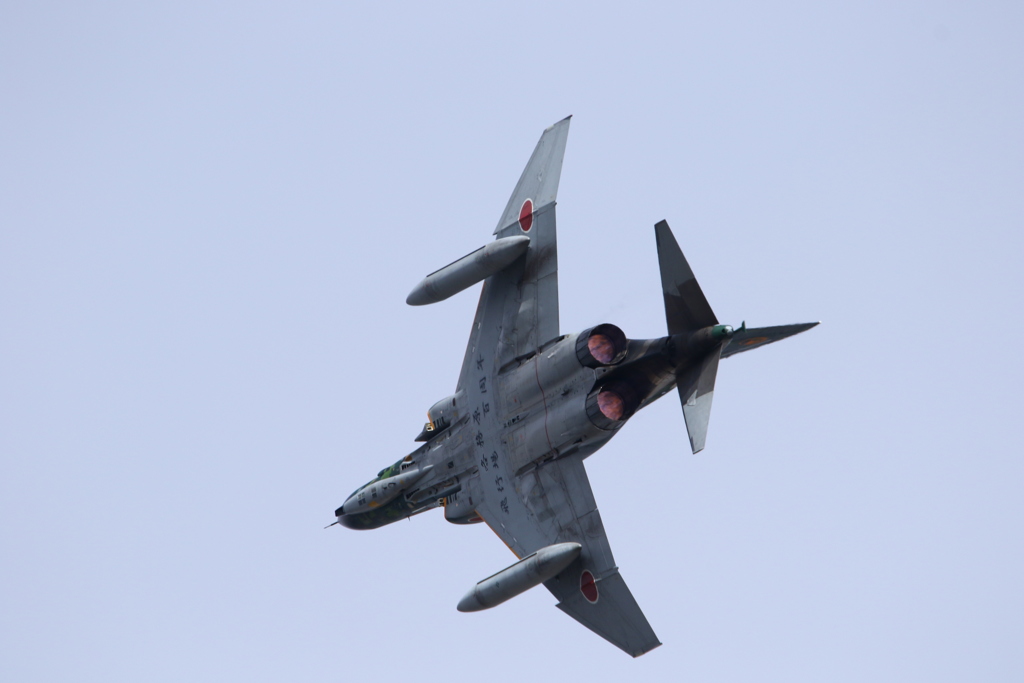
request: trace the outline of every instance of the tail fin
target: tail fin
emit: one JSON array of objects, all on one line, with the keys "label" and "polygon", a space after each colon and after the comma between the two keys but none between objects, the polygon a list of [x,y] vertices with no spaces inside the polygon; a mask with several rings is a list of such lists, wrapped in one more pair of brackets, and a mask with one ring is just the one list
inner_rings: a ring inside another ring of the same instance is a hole
[{"label": "tail fin", "polygon": [[[745,325],[734,331],[731,327],[718,325],[718,321],[694,276],[666,221],[661,220],[655,228],[669,336],[685,335],[684,340],[711,334],[702,338],[721,340],[688,365],[676,370],[676,381],[692,450],[694,454],[704,449],[718,367],[720,359],[783,339],[816,326],[817,322],[762,328],[747,329]],[[710,327],[714,329],[692,336],[696,332]]]},{"label": "tail fin", "polygon": [[[718,324],[718,320],[709,304],[666,221],[662,220],[655,227],[667,323],[669,335],[684,335]],[[719,360],[728,340],[713,347],[700,361],[681,370],[677,376],[677,384],[691,447],[693,454],[701,451],[705,444]]]},{"label": "tail fin", "polygon": [[655,230],[669,335],[688,333],[705,327],[716,325],[718,321],[694,276],[666,221],[662,220],[655,225]]},{"label": "tail fin", "polygon": [[688,367],[677,376],[677,384],[692,452],[695,454],[704,449],[719,361],[726,342],[718,345],[705,356],[700,363]]}]

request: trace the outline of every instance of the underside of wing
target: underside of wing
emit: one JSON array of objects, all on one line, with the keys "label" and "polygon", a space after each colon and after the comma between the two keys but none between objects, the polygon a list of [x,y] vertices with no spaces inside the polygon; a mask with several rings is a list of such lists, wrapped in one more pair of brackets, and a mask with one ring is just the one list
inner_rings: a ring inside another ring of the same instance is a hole
[{"label": "underside of wing", "polygon": [[494,369],[515,358],[535,351],[543,344],[559,335],[557,267],[556,199],[570,120],[566,118],[547,129],[542,135],[503,212],[495,232],[498,238],[525,236],[531,240],[524,256],[485,281],[470,337],[460,379],[460,389],[473,364],[479,363],[486,368]]},{"label": "underside of wing", "polygon": [[580,556],[562,572],[544,584],[559,600],[559,608],[594,632],[633,656],[638,656],[660,645],[656,635],[618,572],[584,467],[581,456],[571,456],[546,464],[515,478],[514,486],[505,487],[500,496],[485,495],[476,511],[520,558],[554,543],[574,542],[582,545]]},{"label": "underside of wing", "polygon": [[583,589],[567,571],[544,584],[560,600],[557,607],[574,619],[632,656],[637,657],[661,645],[657,637],[618,571],[590,583],[584,577]]}]

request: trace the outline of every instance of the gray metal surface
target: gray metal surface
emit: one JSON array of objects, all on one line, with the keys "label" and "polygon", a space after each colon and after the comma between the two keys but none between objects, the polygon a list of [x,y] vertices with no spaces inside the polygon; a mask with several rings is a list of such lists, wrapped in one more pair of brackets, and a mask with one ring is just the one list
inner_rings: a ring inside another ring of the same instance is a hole
[{"label": "gray metal surface", "polygon": [[432,465],[426,465],[425,467],[406,471],[389,478],[368,483],[350,496],[341,507],[342,513],[346,515],[357,514],[385,505],[394,499],[401,493],[422,478],[432,469]]},{"label": "gray metal surface", "polygon": [[532,200],[536,212],[556,201],[571,115],[546,129],[537,144],[499,220],[494,233],[500,236],[509,228],[515,229],[523,202],[528,199]]},{"label": "gray metal surface", "polygon": [[710,306],[666,221],[662,220],[655,225],[655,230],[668,331],[672,335],[689,332],[717,324],[718,320]]},{"label": "gray metal surface", "polygon": [[477,583],[460,601],[457,606],[458,611],[467,612],[479,611],[494,607],[554,577],[564,570],[579,556],[582,546],[578,543],[569,542],[556,544],[542,548],[505,569]]},{"label": "gray metal surface", "polygon": [[681,401],[692,453],[696,454],[704,449],[710,417],[715,383],[723,343],[706,356],[701,363],[690,367],[679,376],[677,387]]},{"label": "gray metal surface", "polygon": [[560,337],[558,315],[556,197],[570,119],[566,119],[544,131],[498,223],[496,242],[428,276],[409,297],[412,304],[443,299],[485,277],[455,393],[431,406],[427,424],[415,439],[426,443],[382,471],[336,510],[338,524],[353,529],[372,529],[442,506],[445,519],[454,524],[486,523],[517,557],[525,559],[479,583],[458,606],[467,611],[488,608],[543,581],[563,612],[634,657],[661,644],[619,572],[587,475],[583,460],[602,448],[637,411],[678,387],[693,452],[704,448],[719,358],[775,341],[813,326],[809,324],[752,330],[719,324],[666,222],[655,226],[669,337],[632,341],[617,327],[607,323]]},{"label": "gray metal surface", "polygon": [[819,322],[757,328],[753,328],[738,330],[731,339],[721,354],[723,359],[742,352],[748,351],[786,338],[805,331],[817,326]]},{"label": "gray metal surface", "polygon": [[577,621],[632,656],[637,657],[657,647],[661,644],[619,573],[616,571],[597,581],[599,596],[597,603],[589,603],[577,586],[568,580],[562,580],[557,584],[553,581],[546,584],[551,592],[561,599],[557,607]]},{"label": "gray metal surface", "polygon": [[530,240],[527,235],[516,235],[498,239],[444,267],[428,275],[412,291],[407,298],[407,304],[417,306],[440,302],[504,269],[527,250]]},{"label": "gray metal surface", "polygon": [[[482,291],[458,385],[464,386],[467,373],[483,359],[486,366],[496,369],[516,357],[535,351],[541,344],[557,337],[559,332],[555,203],[570,121],[567,117],[546,130],[542,135],[500,219],[496,233],[499,238],[527,234],[531,240],[525,258],[487,280]],[[528,231],[524,231],[519,219],[522,208],[528,200],[534,205]]]}]

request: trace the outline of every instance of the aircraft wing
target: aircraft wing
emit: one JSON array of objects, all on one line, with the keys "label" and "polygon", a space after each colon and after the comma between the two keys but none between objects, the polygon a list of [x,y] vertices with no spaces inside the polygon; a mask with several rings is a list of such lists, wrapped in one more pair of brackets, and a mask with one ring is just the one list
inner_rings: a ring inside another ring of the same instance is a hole
[{"label": "aircraft wing", "polygon": [[[580,454],[571,455],[518,475],[510,465],[503,431],[507,426],[499,423],[500,397],[495,395],[493,383],[500,369],[511,361],[536,352],[542,344],[559,337],[555,203],[569,124],[568,117],[544,131],[499,221],[496,236],[528,235],[531,241],[524,256],[485,280],[458,384],[472,408],[475,442],[480,454],[478,484],[470,487],[477,512],[519,558],[554,543],[572,540],[583,545],[579,558],[545,585],[559,600],[559,608],[631,655],[638,656],[661,644],[617,571]],[[584,594],[580,581],[589,576]]]},{"label": "aircraft wing", "polygon": [[489,491],[476,511],[518,557],[524,557],[545,546],[568,541],[581,543],[582,549],[579,558],[559,575],[543,584],[561,601],[556,606],[591,630],[634,657],[644,654],[661,644],[616,567],[581,457],[577,454],[544,465],[517,477],[496,495]]},{"label": "aircraft wing", "polygon": [[495,232],[497,238],[525,235],[531,239],[525,256],[485,281],[470,337],[458,387],[462,388],[474,364],[495,370],[514,358],[533,352],[541,345],[559,336],[556,221],[555,216],[556,198],[570,121],[568,117],[544,131],[502,214]]}]

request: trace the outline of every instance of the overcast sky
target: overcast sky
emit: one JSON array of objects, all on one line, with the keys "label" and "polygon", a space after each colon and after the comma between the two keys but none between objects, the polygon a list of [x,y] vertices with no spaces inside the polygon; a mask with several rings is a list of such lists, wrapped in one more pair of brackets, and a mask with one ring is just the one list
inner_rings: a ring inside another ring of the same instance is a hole
[{"label": "overcast sky", "polygon": [[[19,681],[663,680],[668,681],[1024,681],[1024,463],[1021,441],[1024,221],[1024,5],[1018,2],[436,3],[245,3],[4,3],[0,25],[0,680]],[[816,330],[722,363],[705,452],[689,454],[679,402],[672,394],[637,416],[586,464],[617,563],[664,646],[634,661],[561,613],[541,588],[485,613],[459,614],[454,606],[470,586],[516,559],[485,525],[453,527],[436,511],[370,533],[323,527],[351,491],[412,449],[428,406],[453,392],[479,288],[428,308],[408,308],[404,297],[424,275],[491,240],[494,226],[543,128],[573,114],[559,197],[561,330],[612,321],[635,339],[665,334],[653,224],[667,218],[720,320],[757,326],[823,320]]]}]

